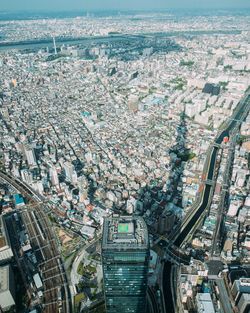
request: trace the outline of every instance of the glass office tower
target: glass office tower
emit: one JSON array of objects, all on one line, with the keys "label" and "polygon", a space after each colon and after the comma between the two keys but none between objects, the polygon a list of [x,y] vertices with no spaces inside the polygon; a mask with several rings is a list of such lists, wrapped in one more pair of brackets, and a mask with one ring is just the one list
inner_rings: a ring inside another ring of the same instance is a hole
[{"label": "glass office tower", "polygon": [[104,219],[102,246],[102,259],[104,283],[104,293],[107,313],[145,313],[146,305],[146,299],[147,281],[149,258],[149,243],[147,227],[142,217],[120,216],[118,216]]}]

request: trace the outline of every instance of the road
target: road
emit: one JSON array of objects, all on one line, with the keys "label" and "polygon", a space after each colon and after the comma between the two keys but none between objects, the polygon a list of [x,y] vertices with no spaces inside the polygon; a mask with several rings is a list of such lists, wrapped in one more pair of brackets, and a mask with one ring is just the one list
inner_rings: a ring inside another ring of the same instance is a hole
[{"label": "road", "polygon": [[[208,150],[207,159],[203,172],[205,175],[205,180],[214,180],[215,165],[216,159],[218,152],[218,146],[222,143],[224,136],[229,136],[231,132],[235,127],[240,125],[245,118],[248,113],[250,109],[250,97],[249,92],[238,105],[232,117],[231,116],[225,124],[223,131],[222,129],[215,139],[211,149]],[[185,218],[181,225],[175,229],[174,233],[170,239],[176,246],[180,246],[190,232],[197,221],[202,215],[206,210],[209,205],[210,200],[213,193],[214,187],[209,184],[205,184],[205,187],[202,193],[199,197],[200,201],[197,201],[195,206],[191,210],[187,218]]]},{"label": "road", "polygon": [[[67,279],[63,264],[59,254],[53,233],[47,217],[41,205],[45,199],[34,191],[28,186],[19,180],[12,177],[1,171],[0,176],[6,182],[11,185],[24,195],[36,206],[36,210],[28,210],[23,213],[28,222],[27,226],[30,236],[34,237],[34,241],[41,252],[44,261],[40,264],[41,268],[41,274],[43,279],[45,290],[44,289],[45,299],[44,312],[54,312],[58,309],[57,302],[57,287],[62,285],[65,291],[64,307],[64,312],[71,312],[70,295],[67,286]],[[195,224],[209,205],[209,200],[214,187],[207,183],[201,198],[201,203],[198,202],[197,207],[195,207],[181,226],[175,230],[175,235],[171,240],[177,247],[180,246]],[[240,102],[239,106],[225,128],[215,139],[215,144],[220,144],[225,136],[229,136],[231,130],[238,125],[249,110],[250,103],[248,94],[244,100]],[[209,161],[204,169],[207,180],[213,180],[216,159],[218,151],[218,146],[214,145],[208,153],[207,157]],[[166,303],[169,310],[172,299],[168,298],[171,294],[171,287],[169,291],[168,289],[171,284],[166,284],[164,291],[165,300],[170,300]],[[168,275],[170,269],[171,272],[171,264],[164,267],[164,280]],[[77,265],[82,259],[79,257],[74,266],[74,270],[77,270]],[[179,251],[176,256],[173,249],[171,253],[178,259],[180,259]],[[38,227],[40,223],[43,227]]]},{"label": "road", "polygon": [[227,290],[224,283],[223,279],[216,279],[216,282],[219,289],[219,295],[223,309],[225,313],[234,313],[233,308],[232,308],[230,300],[228,296]]},{"label": "road", "polygon": [[86,253],[86,250],[97,242],[101,239],[101,235],[98,235],[96,239],[90,242],[86,245],[82,247],[80,251],[79,251],[72,264],[71,274],[70,272],[72,291],[73,289],[74,294],[76,294],[75,284],[76,285],[77,285],[82,276],[77,273],[77,270]]},{"label": "road", "polygon": [[[219,133],[215,139],[214,143],[208,151],[206,161],[203,172],[205,175],[205,180],[213,180],[214,176],[216,159],[218,151],[218,146],[222,143],[224,136],[230,136],[232,131],[238,126],[239,127],[242,122],[246,117],[249,112],[250,108],[250,95],[248,92],[245,97],[240,101],[231,118],[230,118],[224,123],[224,127]],[[209,206],[213,194],[214,186],[210,184],[206,184],[201,196],[199,195],[195,205],[192,209],[188,216],[179,227],[176,228],[170,239],[171,243],[179,248],[189,233],[194,231],[194,226],[197,225],[197,221],[201,218],[206,211]],[[164,282],[164,286],[163,290],[166,306],[168,309],[168,313],[174,313],[175,301],[171,296],[171,290],[173,283],[170,278],[171,268],[172,270],[172,265],[170,262],[166,262],[164,268],[164,273],[163,278]],[[175,254],[176,258],[178,260],[179,251],[177,249],[176,254],[173,249],[172,253],[171,251],[170,259],[174,256],[171,254]],[[167,253],[171,246],[169,243]],[[225,312],[229,313],[232,311],[227,311]]]},{"label": "road", "polygon": [[230,175],[230,171],[232,166],[237,137],[237,132],[235,131],[232,135],[229,142],[230,146],[229,153],[226,166],[223,177],[223,187],[220,196],[220,202],[218,208],[217,217],[216,228],[213,235],[212,245],[211,252],[211,258],[215,255],[219,255],[220,253],[220,248],[219,244],[220,240],[220,232],[223,219],[223,215],[225,208],[226,194],[227,196],[229,185]]},{"label": "road", "polygon": [[157,300],[155,294],[155,292],[149,287],[148,286],[147,292],[148,304],[150,307],[150,312],[153,313],[159,313],[159,310]]}]

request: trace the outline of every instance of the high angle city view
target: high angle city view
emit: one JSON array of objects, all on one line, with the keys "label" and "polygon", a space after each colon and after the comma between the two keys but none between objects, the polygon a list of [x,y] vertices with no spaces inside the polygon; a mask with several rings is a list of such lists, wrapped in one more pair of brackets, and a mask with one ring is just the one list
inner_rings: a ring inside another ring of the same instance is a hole
[{"label": "high angle city view", "polygon": [[250,0],[0,0],[0,312],[19,313],[250,313]]}]

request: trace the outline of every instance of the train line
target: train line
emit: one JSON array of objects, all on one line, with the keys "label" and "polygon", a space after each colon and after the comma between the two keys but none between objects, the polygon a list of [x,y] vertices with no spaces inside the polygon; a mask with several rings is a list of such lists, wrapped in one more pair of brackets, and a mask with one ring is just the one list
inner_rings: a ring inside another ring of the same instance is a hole
[{"label": "train line", "polygon": [[[47,207],[45,198],[37,193],[24,183],[18,179],[13,178],[8,174],[0,170],[0,179],[9,185],[25,197],[28,201],[28,205],[20,209],[20,213],[22,214],[24,223],[27,230],[33,251],[39,251],[41,257],[38,263],[39,271],[43,285],[43,299],[41,300],[42,308],[42,312],[47,313],[54,313],[59,312],[68,313],[72,312],[70,292],[69,292],[66,273],[61,258],[50,222],[47,217],[45,211]],[[58,300],[58,290],[62,290],[61,295],[62,299]]]}]

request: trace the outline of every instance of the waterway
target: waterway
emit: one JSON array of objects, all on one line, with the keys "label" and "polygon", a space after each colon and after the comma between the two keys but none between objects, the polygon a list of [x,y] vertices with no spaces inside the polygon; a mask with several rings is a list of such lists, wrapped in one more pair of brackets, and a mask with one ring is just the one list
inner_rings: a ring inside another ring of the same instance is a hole
[{"label": "waterway", "polygon": [[[56,38],[56,42],[58,47],[62,46],[63,44],[66,45],[74,45],[89,46],[95,44],[103,43],[107,42],[109,43],[113,41],[120,41],[125,40],[132,39],[135,37],[131,36],[122,35],[120,36],[112,36],[94,37],[72,38]],[[37,50],[45,48],[53,48],[53,39],[51,38],[46,38],[48,39],[34,40],[30,41],[10,42],[1,42],[0,45],[0,50],[8,50],[12,49],[25,50]]]},{"label": "waterway", "polygon": [[163,289],[164,297],[166,308],[167,311],[164,313],[175,313],[174,308],[175,307],[173,302],[171,290],[171,278],[169,274],[171,272],[172,264],[169,262],[165,262],[164,266],[163,279]]},{"label": "waterway", "polygon": [[[210,193],[212,190],[210,185],[206,185],[204,191],[203,200],[193,217],[187,225],[182,232],[177,238],[174,243],[175,245],[179,247],[182,243],[188,234],[199,217],[204,211],[207,207],[210,195]],[[250,96],[248,96],[246,100],[241,104],[241,108],[234,117],[228,125],[226,129],[219,134],[214,143],[221,144],[225,136],[229,136],[230,135],[230,131],[237,125],[237,121],[241,119],[242,116],[249,107]],[[217,155],[218,151],[218,147],[213,147],[212,149],[210,161],[207,178],[209,180],[213,180],[213,176],[214,174]]]},{"label": "waterway", "polygon": [[[204,212],[207,207],[209,200],[210,194],[213,190],[211,185],[206,185],[204,191],[203,200],[196,212],[182,232],[176,239],[174,243],[178,247],[182,244],[184,240],[191,230],[195,223],[203,212]],[[170,274],[172,266],[171,262],[166,262],[164,266],[163,280],[164,288],[164,297],[167,309],[167,313],[175,313],[174,309],[174,305],[171,292],[171,281]],[[250,103],[249,105],[250,98],[250,94],[246,99],[241,105],[242,106],[234,117],[229,124],[226,129],[219,134],[214,143],[221,144],[224,137],[230,135],[230,131],[237,125],[237,121],[241,119],[242,115],[248,110],[249,112]],[[211,160],[209,165],[207,179],[212,180],[213,178],[218,150],[218,147],[213,147],[211,154]]]},{"label": "waterway", "polygon": [[[178,31],[155,33],[127,34],[121,34],[105,36],[82,37],[80,38],[64,38],[62,37],[56,38],[57,46],[68,45],[75,45],[88,46],[101,43],[127,40],[129,39],[133,40],[144,39],[152,37],[156,37],[160,38],[163,37],[186,36],[214,35],[235,34],[239,34],[242,32],[238,30],[209,30],[205,31],[201,30],[202,31]],[[46,39],[32,40],[23,41],[15,42],[0,42],[0,50],[8,50],[12,49],[25,50],[37,50],[45,48],[53,48],[53,38],[44,38]]]}]

